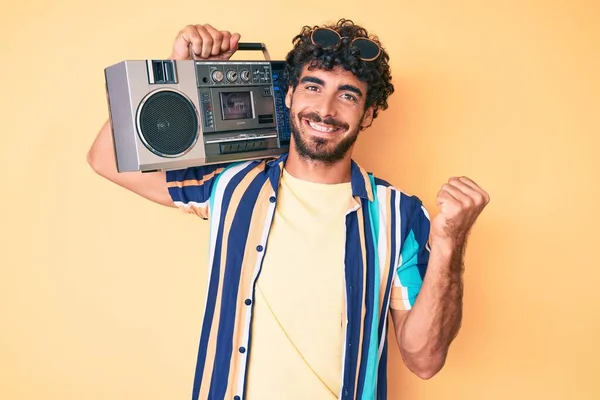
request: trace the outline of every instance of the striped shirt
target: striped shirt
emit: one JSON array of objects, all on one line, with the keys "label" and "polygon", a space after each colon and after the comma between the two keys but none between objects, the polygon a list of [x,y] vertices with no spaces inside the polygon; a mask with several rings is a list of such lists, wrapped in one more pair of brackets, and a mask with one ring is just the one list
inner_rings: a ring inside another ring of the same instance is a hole
[{"label": "striped shirt", "polygon": [[[191,399],[225,399],[244,400],[248,359],[252,350],[251,327],[255,283],[259,276],[277,201],[279,182],[288,154],[275,159],[249,161],[189,168],[167,172],[168,191],[177,207],[210,221],[209,267],[207,295]],[[387,399],[387,328],[390,308],[409,310],[414,303],[421,287],[429,256],[428,240],[430,224],[427,212],[419,199],[403,192],[369,173],[352,160],[351,183],[354,204],[345,217],[346,241],[344,252],[345,295],[344,338],[340,399]]]}]

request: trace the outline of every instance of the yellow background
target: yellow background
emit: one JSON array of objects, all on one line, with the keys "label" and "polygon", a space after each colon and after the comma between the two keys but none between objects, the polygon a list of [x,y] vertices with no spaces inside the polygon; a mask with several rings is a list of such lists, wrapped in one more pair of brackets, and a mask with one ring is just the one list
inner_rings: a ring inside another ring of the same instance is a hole
[{"label": "yellow background", "polygon": [[[418,194],[435,215],[435,194],[448,177],[459,174],[472,177],[491,193],[492,201],[474,228],[467,254],[464,324],[441,374],[426,382],[410,374],[399,360],[395,345],[391,345],[390,393],[392,399],[600,399],[600,313],[598,215],[600,127],[600,4],[592,1],[351,1],[259,2],[155,1],[39,1],[3,2],[0,19],[2,170],[0,313],[0,399],[188,399],[191,389],[206,286],[207,223],[146,201],[96,176],[85,162],[86,153],[107,114],[102,68],[122,60],[168,57],[174,37],[185,24],[210,22],[218,28],[241,32],[244,41],[265,41],[273,58],[283,58],[300,27],[349,17],[379,35],[391,55],[395,90],[389,108],[360,139],[355,159],[408,192]],[[261,59],[261,54],[247,53],[243,56]]]}]

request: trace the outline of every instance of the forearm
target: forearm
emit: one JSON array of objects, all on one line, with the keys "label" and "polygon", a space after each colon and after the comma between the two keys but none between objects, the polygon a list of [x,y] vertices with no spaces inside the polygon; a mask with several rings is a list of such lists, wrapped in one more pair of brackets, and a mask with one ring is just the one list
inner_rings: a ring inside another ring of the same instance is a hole
[{"label": "forearm", "polygon": [[87,154],[87,161],[94,171],[101,176],[143,197],[162,205],[170,207],[175,207],[167,188],[166,177],[164,171],[142,173],[136,171],[119,173],[116,166],[114,143],[111,129],[110,120],[107,120],[100,130]]},{"label": "forearm", "polygon": [[463,276],[463,252],[464,244],[454,244],[432,241],[429,261],[427,271],[418,297],[413,307],[406,315],[396,334],[402,356],[407,366],[421,377],[427,379],[436,374],[444,365],[449,346],[458,333],[462,319]]},{"label": "forearm", "polygon": [[116,166],[110,120],[107,120],[103,125],[97,135],[92,145],[87,154],[87,160],[91,167],[98,173],[104,175],[114,175],[117,173]]}]

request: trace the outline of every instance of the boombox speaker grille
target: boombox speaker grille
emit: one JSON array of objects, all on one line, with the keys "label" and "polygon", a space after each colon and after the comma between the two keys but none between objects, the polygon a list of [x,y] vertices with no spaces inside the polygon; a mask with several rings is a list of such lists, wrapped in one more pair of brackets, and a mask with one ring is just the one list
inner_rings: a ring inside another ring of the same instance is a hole
[{"label": "boombox speaker grille", "polygon": [[198,117],[195,109],[191,101],[181,94],[170,90],[161,90],[148,96],[140,107],[138,118],[139,135],[146,146],[155,153],[162,156],[173,157],[180,155],[188,151],[198,138]]}]

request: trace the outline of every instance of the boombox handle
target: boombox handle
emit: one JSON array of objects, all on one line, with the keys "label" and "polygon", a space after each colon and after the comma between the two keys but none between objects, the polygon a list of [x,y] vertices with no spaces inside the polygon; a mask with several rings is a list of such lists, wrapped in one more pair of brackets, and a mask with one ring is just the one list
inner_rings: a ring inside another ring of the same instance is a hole
[{"label": "boombox handle", "polygon": [[[270,61],[271,59],[265,44],[263,43],[257,43],[259,42],[254,43],[240,42],[238,45],[238,50],[251,51],[262,51],[266,61]],[[191,44],[189,47],[190,53],[190,59],[197,60],[193,52]]]},{"label": "boombox handle", "polygon": [[260,43],[256,42],[258,43],[239,43],[238,46],[238,50],[251,50],[262,51],[265,58],[265,60],[270,61],[271,59],[265,44],[264,43]]}]

